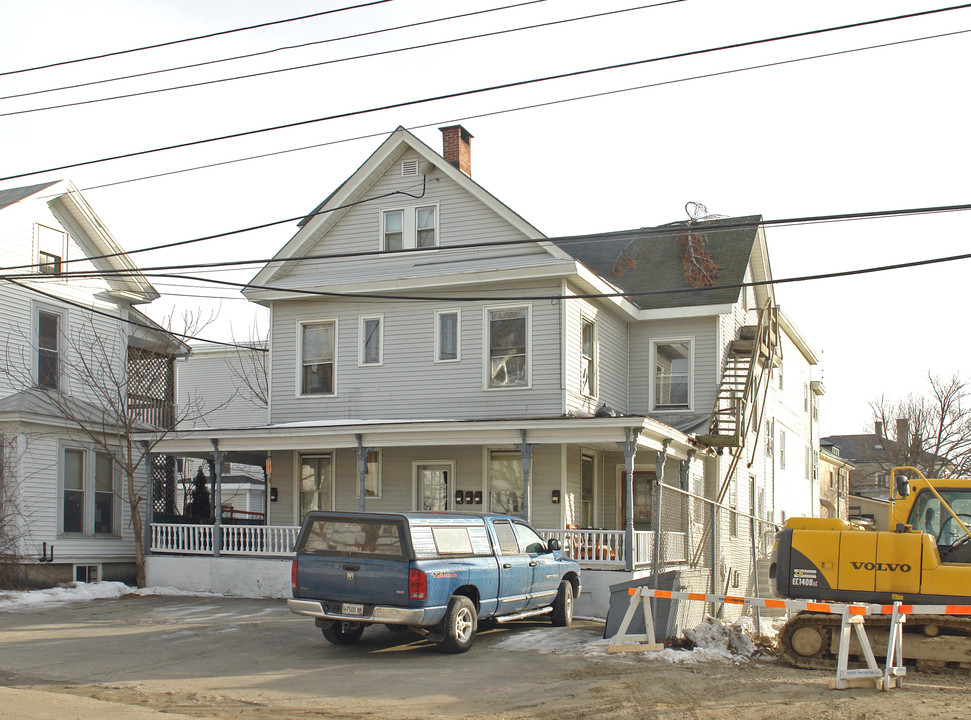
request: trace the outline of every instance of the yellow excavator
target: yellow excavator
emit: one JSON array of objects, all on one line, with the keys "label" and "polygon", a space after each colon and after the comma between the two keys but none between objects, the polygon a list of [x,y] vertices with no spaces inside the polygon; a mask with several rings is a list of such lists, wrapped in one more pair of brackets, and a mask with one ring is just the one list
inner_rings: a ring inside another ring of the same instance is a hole
[{"label": "yellow excavator", "polygon": [[[921,605],[971,605],[971,479],[928,479],[914,467],[897,467],[891,471],[889,531],[873,531],[841,519],[791,518],[777,535],[769,573],[774,592],[781,597],[835,602],[891,604],[895,601]],[[917,666],[971,668],[971,615],[908,615],[904,627],[903,656]],[[832,668],[838,655],[841,615],[803,612],[792,617],[778,634],[784,660],[801,667]],[[870,615],[864,623],[873,649],[888,646],[890,617]],[[854,638],[851,656],[861,652]]]}]

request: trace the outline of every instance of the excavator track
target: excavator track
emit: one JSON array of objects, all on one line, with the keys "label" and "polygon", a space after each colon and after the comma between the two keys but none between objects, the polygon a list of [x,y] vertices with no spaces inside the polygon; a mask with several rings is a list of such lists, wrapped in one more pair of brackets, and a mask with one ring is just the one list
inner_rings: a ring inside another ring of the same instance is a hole
[{"label": "excavator track", "polygon": [[[971,618],[939,615],[908,615],[903,628],[903,655],[905,663],[929,670],[948,668],[971,671]],[[781,657],[794,666],[815,669],[835,669],[838,657],[841,625],[841,616],[834,614],[803,612],[791,618],[779,633]],[[867,616],[864,623],[873,653],[881,663],[885,657],[889,641],[890,617],[885,615]],[[862,651],[852,632],[849,656],[852,662],[864,663]]]}]

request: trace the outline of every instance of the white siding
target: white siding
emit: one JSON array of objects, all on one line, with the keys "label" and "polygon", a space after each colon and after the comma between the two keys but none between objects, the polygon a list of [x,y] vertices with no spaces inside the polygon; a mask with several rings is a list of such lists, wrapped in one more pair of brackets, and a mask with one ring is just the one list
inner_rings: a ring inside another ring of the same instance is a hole
[{"label": "white siding", "polygon": [[[628,322],[613,310],[585,299],[575,298],[565,301],[566,326],[565,331],[565,356],[566,404],[567,412],[581,411],[594,413],[599,406],[604,404],[621,413],[628,413],[627,375],[628,371]],[[592,320],[596,325],[597,352],[595,363],[596,379],[593,398],[580,394],[581,374],[581,318]]]}]

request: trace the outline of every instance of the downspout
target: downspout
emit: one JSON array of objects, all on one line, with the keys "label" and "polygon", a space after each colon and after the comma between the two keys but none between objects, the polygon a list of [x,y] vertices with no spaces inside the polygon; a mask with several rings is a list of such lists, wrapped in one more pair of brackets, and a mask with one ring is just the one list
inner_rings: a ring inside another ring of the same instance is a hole
[{"label": "downspout", "polygon": [[213,557],[219,557],[222,544],[221,511],[221,482],[223,453],[218,449],[218,440],[211,439],[213,450],[214,463],[213,468],[213,485],[214,489],[213,500],[214,521],[213,528]]},{"label": "downspout", "polygon": [[662,443],[662,449],[656,455],[654,504],[653,513],[653,525],[654,535],[652,565],[651,587],[659,590],[659,577],[663,559],[662,547],[664,543],[661,518],[664,467],[667,457],[667,453],[671,440],[666,438]]},{"label": "downspout", "polygon": [[372,449],[368,447],[363,446],[361,433],[355,435],[357,443],[357,460],[359,476],[359,508],[360,512],[366,512],[366,488],[367,458]]},{"label": "downspout", "polygon": [[634,459],[640,428],[627,427],[625,431],[625,441],[617,444],[624,451],[625,463],[624,495],[625,499],[625,533],[624,548],[625,570],[631,573],[634,569],[634,537],[633,514],[633,483]]},{"label": "downspout", "polygon": [[519,450],[521,454],[523,474],[523,509],[524,517],[527,522],[531,522],[531,496],[530,492],[531,478],[531,458],[536,445],[526,443],[526,430],[520,430],[522,443],[516,446]]}]

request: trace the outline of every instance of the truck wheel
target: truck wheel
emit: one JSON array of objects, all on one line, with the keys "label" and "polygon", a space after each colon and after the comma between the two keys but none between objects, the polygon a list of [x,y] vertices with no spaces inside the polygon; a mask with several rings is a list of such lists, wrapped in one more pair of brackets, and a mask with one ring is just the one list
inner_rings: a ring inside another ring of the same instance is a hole
[{"label": "truck wheel", "polygon": [[464,596],[457,595],[450,598],[444,619],[444,638],[438,645],[441,650],[451,653],[463,653],[470,649],[474,641],[477,628],[477,617],[475,607],[470,599]]},{"label": "truck wheel", "polygon": [[573,616],[573,609],[574,601],[572,584],[567,580],[562,580],[559,585],[558,591],[553,604],[553,610],[551,619],[554,626],[565,627],[571,624]]},{"label": "truck wheel", "polygon": [[335,622],[329,627],[322,628],[322,634],[329,642],[339,645],[348,645],[356,643],[361,637],[365,626],[361,623],[351,623]]}]

